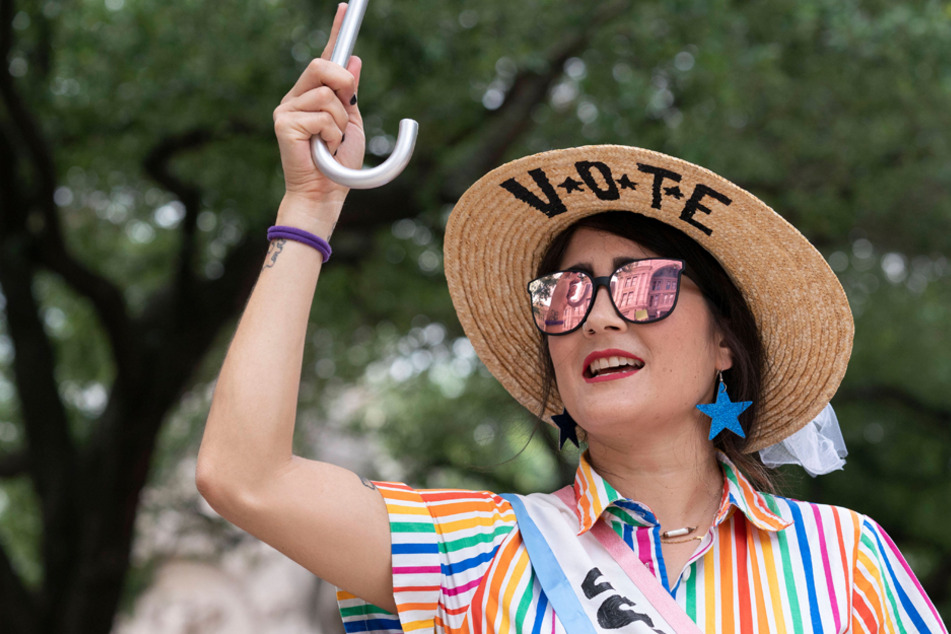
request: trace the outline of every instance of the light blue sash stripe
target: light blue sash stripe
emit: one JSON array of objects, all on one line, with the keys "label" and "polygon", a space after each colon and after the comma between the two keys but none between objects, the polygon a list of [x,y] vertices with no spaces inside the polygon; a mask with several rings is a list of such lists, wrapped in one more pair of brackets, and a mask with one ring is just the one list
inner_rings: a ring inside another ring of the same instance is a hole
[{"label": "light blue sash stripe", "polygon": [[544,537],[532,519],[519,496],[514,494],[503,494],[502,497],[511,504],[516,515],[522,539],[528,551],[531,563],[545,592],[556,614],[568,634],[597,634],[564,573]]}]

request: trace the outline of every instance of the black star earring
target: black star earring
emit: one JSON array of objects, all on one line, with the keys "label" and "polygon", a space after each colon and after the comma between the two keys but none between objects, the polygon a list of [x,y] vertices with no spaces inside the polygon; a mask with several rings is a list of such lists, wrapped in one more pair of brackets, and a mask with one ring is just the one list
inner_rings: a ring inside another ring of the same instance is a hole
[{"label": "black star earring", "polygon": [[552,416],[552,420],[558,427],[560,431],[559,436],[559,449],[562,449],[566,440],[570,440],[576,447],[579,447],[579,442],[577,438],[576,431],[577,424],[565,408],[561,414]]}]

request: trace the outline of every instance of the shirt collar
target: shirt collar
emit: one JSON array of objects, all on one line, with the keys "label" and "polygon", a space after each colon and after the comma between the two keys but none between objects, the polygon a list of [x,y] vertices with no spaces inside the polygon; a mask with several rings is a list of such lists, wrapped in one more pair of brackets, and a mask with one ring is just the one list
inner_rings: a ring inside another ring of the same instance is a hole
[{"label": "shirt collar", "polygon": [[[653,516],[649,508],[635,501],[626,499],[595,471],[589,462],[587,452],[583,452],[577,469],[573,486],[576,503],[575,510],[579,524],[579,535],[591,529],[604,512],[610,509],[612,515],[619,516],[631,524],[644,526],[654,524]],[[759,529],[774,532],[784,529],[791,524],[769,509],[765,497],[755,489],[749,481],[724,454],[717,452],[724,480],[724,493],[715,521],[718,526],[736,509],[743,513],[750,522]]]}]

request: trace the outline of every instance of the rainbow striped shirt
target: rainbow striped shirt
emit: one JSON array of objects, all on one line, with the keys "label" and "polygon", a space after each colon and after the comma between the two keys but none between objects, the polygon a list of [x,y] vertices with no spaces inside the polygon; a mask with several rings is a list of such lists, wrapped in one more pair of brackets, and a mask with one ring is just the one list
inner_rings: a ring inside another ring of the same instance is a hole
[{"label": "rainbow striped shirt", "polygon": [[[792,634],[853,632],[948,633],[937,612],[893,542],[873,520],[844,508],[802,502],[756,492],[742,474],[721,454],[725,490],[712,532],[679,575],[666,569],[661,548],[660,527],[649,508],[623,497],[593,469],[583,455],[574,482],[579,534],[591,529],[599,519],[608,522],[704,632]],[[563,633],[563,628],[536,579],[509,503],[494,493],[457,490],[416,490],[399,483],[377,483],[388,507],[391,525],[394,587],[398,616],[341,591],[338,601],[346,632]]]}]

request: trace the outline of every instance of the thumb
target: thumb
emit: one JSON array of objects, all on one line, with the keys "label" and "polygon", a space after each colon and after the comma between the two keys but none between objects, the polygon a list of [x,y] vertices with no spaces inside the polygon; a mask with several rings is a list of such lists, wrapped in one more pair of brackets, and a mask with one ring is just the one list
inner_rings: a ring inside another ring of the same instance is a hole
[{"label": "thumb", "polygon": [[362,67],[362,60],[356,56],[352,56],[346,68],[354,76],[354,93],[350,99],[345,103],[345,107],[348,113],[351,122],[356,124],[362,128],[362,116],[360,112],[357,97],[359,90],[359,84]]},{"label": "thumb", "polygon": [[357,105],[357,99],[356,99],[359,89],[360,78],[362,71],[362,59],[355,55],[352,55],[348,63],[347,69],[354,78],[354,95],[346,105],[348,109],[356,109]]}]

